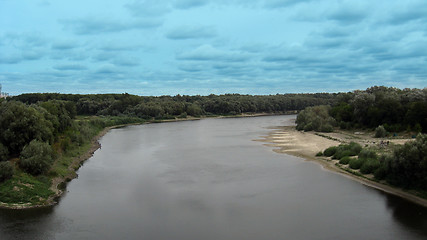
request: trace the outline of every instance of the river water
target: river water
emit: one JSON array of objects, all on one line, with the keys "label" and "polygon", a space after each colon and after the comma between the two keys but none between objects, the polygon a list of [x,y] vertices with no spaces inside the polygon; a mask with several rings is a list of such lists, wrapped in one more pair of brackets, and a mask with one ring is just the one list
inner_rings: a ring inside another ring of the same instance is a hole
[{"label": "river water", "polygon": [[261,142],[253,141],[272,130],[267,127],[292,124],[292,116],[271,116],[265,117],[227,119],[214,119],[133,126],[112,130],[100,140],[102,146],[78,171],[79,177],[68,184],[67,192],[57,205],[49,208],[24,210],[0,210],[0,240],[17,239],[112,239],[187,240],[316,239],[427,239],[427,210],[402,199],[365,186],[340,175],[322,169],[318,164],[288,155],[275,153]]}]

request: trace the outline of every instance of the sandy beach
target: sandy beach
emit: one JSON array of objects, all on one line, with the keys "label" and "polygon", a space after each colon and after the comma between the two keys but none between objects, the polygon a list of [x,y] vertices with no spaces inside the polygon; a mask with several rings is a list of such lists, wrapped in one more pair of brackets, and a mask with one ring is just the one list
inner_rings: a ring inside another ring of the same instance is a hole
[{"label": "sandy beach", "polygon": [[[366,146],[378,144],[380,140],[374,139],[365,133],[348,134],[343,132],[325,133],[307,132],[297,131],[294,126],[287,126],[285,127],[277,127],[267,136],[263,136],[262,142],[266,142],[265,145],[275,148],[272,150],[278,153],[283,153],[303,158],[320,164],[325,169],[352,179],[363,184],[406,199],[420,205],[427,207],[427,199],[421,198],[402,189],[391,186],[385,183],[374,181],[372,175],[363,176],[359,176],[352,174],[337,166],[336,167],[337,160],[333,160],[323,157],[314,157],[317,153],[324,150],[329,147],[338,145],[342,143],[347,143],[352,141],[356,141],[363,146]],[[409,139],[396,139],[391,141],[396,144],[402,144]]]}]

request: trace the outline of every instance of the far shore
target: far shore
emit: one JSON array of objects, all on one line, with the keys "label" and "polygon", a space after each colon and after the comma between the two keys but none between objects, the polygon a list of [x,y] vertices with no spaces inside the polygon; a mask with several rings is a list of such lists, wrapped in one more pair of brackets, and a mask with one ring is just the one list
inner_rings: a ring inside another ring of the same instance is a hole
[{"label": "far shore", "polygon": [[[266,145],[276,148],[272,151],[279,153],[283,153],[303,158],[320,164],[325,169],[337,173],[366,185],[403,198],[420,205],[427,207],[427,199],[421,198],[402,189],[394,187],[382,182],[381,183],[374,180],[372,176],[360,176],[350,173],[335,165],[337,161],[322,157],[314,157],[317,153],[325,150],[326,148],[354,140],[355,136],[349,136],[334,134],[321,134],[314,132],[305,132],[297,131],[294,126],[288,126],[284,127],[278,127],[261,141],[266,142]],[[377,143],[368,137],[364,137],[362,132],[361,136],[356,138],[365,145],[374,144]],[[401,144],[408,140],[400,139],[393,141],[397,144]]]}]

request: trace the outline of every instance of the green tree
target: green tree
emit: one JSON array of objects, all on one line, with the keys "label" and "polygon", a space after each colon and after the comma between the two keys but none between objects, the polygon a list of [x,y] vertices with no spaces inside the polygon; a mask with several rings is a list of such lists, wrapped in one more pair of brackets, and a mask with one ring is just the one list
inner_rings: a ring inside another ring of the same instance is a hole
[{"label": "green tree", "polygon": [[299,130],[311,131],[312,130],[324,132],[329,132],[333,131],[333,126],[335,125],[335,121],[329,114],[330,106],[323,105],[319,106],[309,107],[299,113],[296,120],[296,124],[297,124],[296,128]]},{"label": "green tree", "polygon": [[9,156],[9,152],[7,148],[2,144],[0,142],[0,162],[3,161],[4,161],[8,160]]},{"label": "green tree", "polygon": [[53,126],[51,122],[45,119],[45,117],[34,107],[26,105],[20,102],[10,101],[12,102],[5,102],[0,105],[0,142],[7,146],[10,154],[18,154],[22,149],[26,145],[34,139],[42,141],[51,142],[53,141]]},{"label": "green tree", "polygon": [[40,103],[40,106],[47,110],[51,115],[55,116],[57,120],[55,125],[54,123],[54,125],[56,132],[60,133],[64,131],[69,127],[70,127],[72,122],[72,118],[71,115],[75,113],[69,113],[68,107],[71,111],[73,111],[72,107],[64,101],[55,100],[51,100],[49,101]]},{"label": "green tree", "polygon": [[415,188],[427,190],[427,134],[419,134],[415,141],[410,141],[406,143],[401,147],[394,150],[392,157],[387,158],[385,163],[387,175],[386,178],[390,183],[407,188]]},{"label": "green tree", "polygon": [[45,172],[50,168],[53,161],[53,152],[51,146],[47,143],[36,140],[32,140],[29,144],[25,146],[21,153],[19,165],[24,171],[33,175],[37,175],[41,174]]},{"label": "green tree", "polygon": [[375,129],[375,138],[384,138],[387,134],[387,132],[385,128],[381,125],[379,126]]},{"label": "green tree", "polygon": [[14,169],[11,163],[6,161],[7,162],[0,162],[0,182],[2,182],[6,180],[11,178],[12,177],[14,173]]}]

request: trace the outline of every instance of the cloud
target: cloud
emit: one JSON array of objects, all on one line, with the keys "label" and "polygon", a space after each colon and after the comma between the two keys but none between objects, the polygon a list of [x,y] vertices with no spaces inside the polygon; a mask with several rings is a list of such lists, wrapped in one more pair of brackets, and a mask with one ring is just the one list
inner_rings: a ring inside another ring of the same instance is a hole
[{"label": "cloud", "polygon": [[15,55],[0,55],[0,64],[16,64],[22,61],[23,60],[21,56]]},{"label": "cloud", "polygon": [[76,41],[66,40],[61,40],[63,41],[58,41],[52,44],[52,49],[59,50],[69,50],[78,47],[78,43]]},{"label": "cloud", "polygon": [[327,16],[328,19],[336,21],[341,24],[353,24],[358,23],[365,19],[368,15],[368,13],[366,9],[360,9],[356,7],[343,7],[345,8],[340,8],[335,11],[331,13]]},{"label": "cloud", "polygon": [[7,45],[12,46],[16,48],[33,48],[42,47],[46,45],[48,41],[48,39],[38,32],[25,32],[21,33],[8,33],[1,36],[1,41],[3,45]]},{"label": "cloud", "polygon": [[142,48],[145,49],[147,48],[137,44],[115,43],[109,42],[97,48],[103,51],[110,52],[115,52],[130,51],[134,51]]},{"label": "cloud", "polygon": [[116,54],[109,52],[100,52],[102,53],[94,54],[92,57],[93,60],[98,61],[108,61],[112,59],[116,56]]},{"label": "cloud", "polygon": [[168,2],[169,1],[147,0],[142,0],[138,1],[135,1],[131,3],[127,4],[123,6],[135,17],[158,17],[162,16],[171,11],[171,7]]},{"label": "cloud", "polygon": [[79,35],[94,35],[104,33],[114,33],[138,29],[147,29],[154,28],[158,27],[162,25],[162,21],[155,19],[140,19],[132,21],[123,22],[123,21],[108,19],[110,18],[83,18],[85,19],[69,20],[63,20],[59,21],[63,24],[65,30],[70,30]]},{"label": "cloud", "polygon": [[298,4],[311,2],[315,0],[265,0],[264,5],[267,8],[273,8],[271,9],[278,8],[284,8],[293,6]]},{"label": "cloud", "polygon": [[198,64],[180,64],[178,67],[179,70],[192,73],[193,72],[199,72],[208,70],[208,67],[206,65]]},{"label": "cloud", "polygon": [[416,2],[415,4],[408,4],[404,6],[394,9],[390,12],[390,16],[388,18],[388,23],[396,25],[404,24],[415,21],[424,21],[424,24],[427,17],[427,3],[424,1],[420,2]]},{"label": "cloud", "polygon": [[78,64],[65,64],[61,65],[57,65],[53,67],[54,69],[62,71],[80,71],[88,69],[86,68],[88,67]]},{"label": "cloud", "polygon": [[245,61],[249,59],[248,55],[241,52],[233,51],[226,51],[215,48],[210,45],[202,45],[190,51],[184,52],[177,55],[177,59],[180,60],[204,61],[214,61],[237,62],[241,62]]},{"label": "cloud", "polygon": [[98,68],[95,72],[95,74],[103,74],[101,75],[110,74],[115,74],[123,72],[117,68],[113,65],[109,64],[107,64]]},{"label": "cloud", "polygon": [[0,64],[16,64],[20,63],[24,61],[33,61],[41,59],[44,55],[44,54],[40,52],[34,51],[28,50],[30,51],[24,51],[21,53],[16,53],[10,54],[0,55]]},{"label": "cloud", "polygon": [[130,57],[123,58],[121,57],[113,60],[112,63],[117,66],[128,67],[132,67],[137,66],[141,63],[139,63],[139,59]]},{"label": "cloud", "polygon": [[173,5],[175,8],[180,9],[187,9],[204,6],[208,4],[209,2],[209,0],[176,0]]},{"label": "cloud", "polygon": [[196,39],[208,38],[212,38],[216,36],[216,31],[214,27],[210,26],[182,26],[174,29],[168,32],[166,35],[167,38],[175,40]]},{"label": "cloud", "polygon": [[45,55],[41,52],[36,51],[32,50],[34,51],[28,50],[30,51],[26,51],[22,53],[22,59],[25,60],[29,61],[32,60],[38,60],[40,59]]}]

